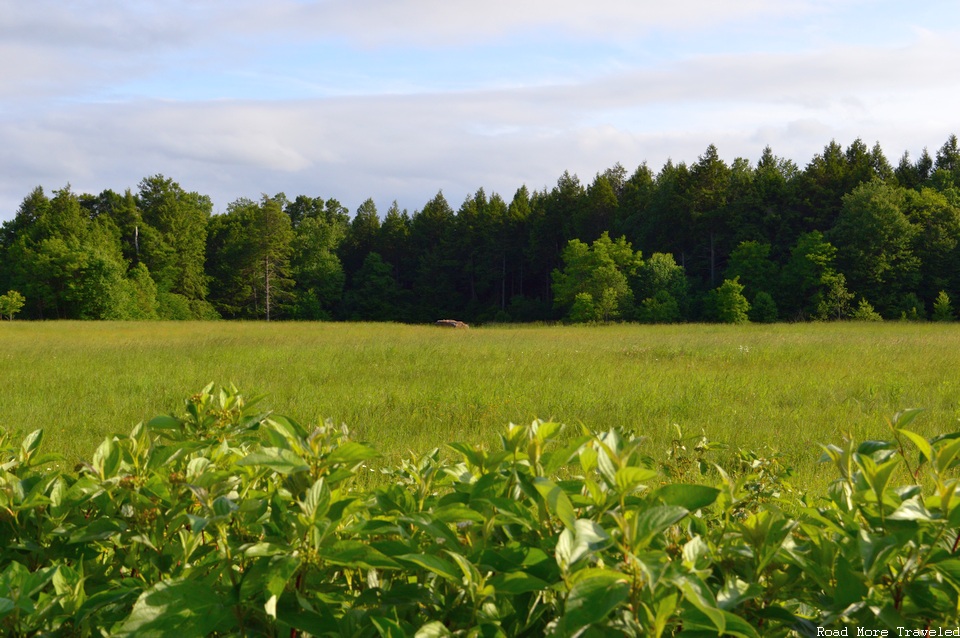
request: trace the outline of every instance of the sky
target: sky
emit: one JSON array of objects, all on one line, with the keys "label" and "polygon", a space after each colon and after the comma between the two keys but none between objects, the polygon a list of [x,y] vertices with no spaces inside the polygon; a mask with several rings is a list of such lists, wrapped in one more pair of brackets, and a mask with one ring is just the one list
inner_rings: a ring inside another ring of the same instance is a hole
[{"label": "sky", "polygon": [[618,162],[631,173],[645,161],[656,173],[667,159],[692,163],[713,143],[727,162],[741,156],[755,162],[766,146],[803,167],[833,139],[845,147],[857,138],[880,145],[894,166],[905,151],[916,158],[925,146],[933,155],[951,134],[960,134],[960,5],[956,0],[656,0],[484,0],[71,0],[0,0],[0,221],[12,218],[23,198],[39,184],[49,193],[69,184],[75,193],[134,190],[142,178],[159,173],[212,198],[218,214],[233,200],[280,193],[337,199],[352,212],[369,197],[383,214],[394,200],[413,214],[440,190],[454,208],[479,188],[510,200],[517,188],[551,189],[565,170],[587,183]]}]

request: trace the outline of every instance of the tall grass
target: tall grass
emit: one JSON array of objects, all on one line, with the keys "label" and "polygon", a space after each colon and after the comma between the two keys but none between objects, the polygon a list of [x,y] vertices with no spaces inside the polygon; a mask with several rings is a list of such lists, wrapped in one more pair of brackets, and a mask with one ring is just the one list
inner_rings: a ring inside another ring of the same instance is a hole
[{"label": "tall grass", "polygon": [[409,450],[421,452],[454,440],[489,444],[508,422],[552,419],[597,430],[621,425],[645,433],[656,456],[670,445],[677,428],[737,447],[782,452],[797,469],[799,485],[817,486],[817,443],[837,442],[846,432],[861,440],[885,436],[886,418],[909,406],[929,409],[915,427],[925,435],[957,428],[960,332],[953,326],[905,323],[718,326],[494,327],[465,331],[386,324],[278,323],[152,323],[8,322],[0,324],[0,426],[25,432],[45,427],[47,451],[61,451],[71,462],[89,455],[102,438],[159,413],[180,411],[183,398],[212,381],[236,385],[247,394],[266,394],[265,406],[307,423],[328,418],[348,424],[354,433],[394,459]]}]

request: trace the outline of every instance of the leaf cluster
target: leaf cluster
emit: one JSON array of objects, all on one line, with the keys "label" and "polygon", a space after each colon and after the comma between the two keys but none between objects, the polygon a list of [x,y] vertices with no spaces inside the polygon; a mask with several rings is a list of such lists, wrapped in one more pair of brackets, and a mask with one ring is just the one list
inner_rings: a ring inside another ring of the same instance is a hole
[{"label": "leaf cluster", "polygon": [[554,422],[509,425],[495,451],[457,442],[388,467],[373,488],[356,479],[378,453],[329,422],[312,428],[260,410],[258,401],[211,385],[186,401],[183,415],[157,417],[126,435],[109,437],[74,473],[56,469],[57,459],[39,453],[43,431],[33,432],[17,445],[5,434],[0,441],[0,627],[5,635],[230,636],[742,636],[815,634],[817,626],[925,627],[956,624],[960,607],[960,500],[956,473],[960,432],[927,439],[907,429],[917,410],[893,418],[890,440],[825,446],[824,458],[839,474],[826,496],[815,498],[793,492],[782,460],[740,451],[728,471],[710,461],[719,445],[679,433],[667,459],[651,458],[643,438],[620,431],[570,433]]}]

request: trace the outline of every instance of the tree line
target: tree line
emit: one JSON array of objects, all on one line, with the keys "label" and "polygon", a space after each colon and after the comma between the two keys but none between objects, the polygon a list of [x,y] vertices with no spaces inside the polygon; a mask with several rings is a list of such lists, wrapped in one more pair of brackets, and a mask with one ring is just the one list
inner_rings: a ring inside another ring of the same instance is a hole
[{"label": "tree line", "polygon": [[566,171],[552,188],[532,192],[522,185],[509,200],[480,188],[454,210],[441,191],[412,215],[394,202],[383,215],[369,198],[353,214],[336,199],[278,194],[234,201],[216,215],[210,199],[162,175],[146,176],[133,191],[76,194],[67,186],[48,194],[39,186],[25,196],[14,218],[0,226],[0,288],[22,316],[33,319],[271,319],[427,322],[446,317],[472,321],[760,321],[861,318],[953,319],[950,297],[960,293],[960,148],[953,134],[933,156],[925,150],[915,161],[905,152],[894,168],[877,143],[871,149],[858,139],[845,148],[833,140],[802,169],[766,148],[755,164],[742,157],[726,164],[712,144],[693,164],[667,162],[656,173],[644,162],[632,174],[619,164],[598,173],[588,185]]}]

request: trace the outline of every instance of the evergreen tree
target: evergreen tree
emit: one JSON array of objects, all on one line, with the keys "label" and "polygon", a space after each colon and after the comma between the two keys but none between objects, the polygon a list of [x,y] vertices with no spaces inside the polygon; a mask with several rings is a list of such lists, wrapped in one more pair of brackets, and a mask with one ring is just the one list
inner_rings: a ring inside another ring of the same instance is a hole
[{"label": "evergreen tree", "polygon": [[643,216],[638,240],[638,244],[648,250],[673,254],[677,259],[679,264],[685,268],[692,253],[693,240],[688,235],[693,226],[688,185],[690,173],[684,162],[676,165],[669,159],[657,175],[655,189],[646,214]]},{"label": "evergreen tree", "polygon": [[933,311],[932,320],[940,322],[954,321],[956,317],[949,295],[945,291],[941,290],[938,294],[933,306]]},{"label": "evergreen tree", "polygon": [[253,234],[253,251],[254,265],[253,270],[255,298],[262,299],[263,317],[266,321],[283,314],[284,306],[289,305],[293,298],[292,291],[294,282],[292,278],[290,262],[294,235],[290,218],[282,208],[286,198],[281,195],[271,197],[263,195],[259,206],[255,209],[254,224],[250,230]]},{"label": "evergreen tree", "polygon": [[928,187],[923,187],[918,190],[906,191],[903,206],[903,212],[916,231],[912,245],[913,253],[919,261],[919,281],[911,288],[923,299],[932,300],[940,290],[953,289],[960,285],[960,209],[949,200],[945,194]]},{"label": "evergreen tree", "polygon": [[656,188],[654,174],[645,162],[639,166],[629,179],[624,182],[615,220],[611,229],[615,235],[624,235],[632,244],[640,246],[645,245],[646,235],[646,218],[649,213],[648,209]]},{"label": "evergreen tree", "polygon": [[699,257],[697,263],[704,263],[704,267],[693,267],[703,273],[712,288],[719,274],[719,266],[729,252],[727,236],[725,231],[727,227],[727,206],[731,173],[730,169],[719,157],[717,148],[711,144],[692,167],[690,173],[689,194],[693,226],[691,230],[697,235],[691,248],[693,255]]},{"label": "evergreen tree", "polygon": [[354,285],[345,295],[344,304],[346,308],[345,314],[349,320],[378,321],[396,321],[404,319],[400,311],[402,292],[393,275],[392,268],[375,252],[371,252],[366,257],[363,264],[354,277]]},{"label": "evergreen tree", "polygon": [[466,305],[463,294],[458,288],[460,257],[456,252],[455,245],[456,217],[441,191],[418,212],[414,214],[410,226],[410,239],[412,252],[416,257],[416,271],[414,277],[413,291],[416,303],[414,320],[427,322],[442,318],[452,318],[460,314]]},{"label": "evergreen tree", "polygon": [[386,263],[390,264],[393,269],[394,276],[401,288],[408,289],[412,287],[416,264],[416,255],[411,244],[411,218],[406,210],[401,211],[395,200],[388,210],[381,226],[381,236],[379,244],[382,248],[381,256]]},{"label": "evergreen tree", "polygon": [[849,318],[852,312],[851,303],[855,295],[847,289],[846,279],[843,273],[835,273],[825,278],[825,288],[819,296],[816,318],[823,320],[839,320]]},{"label": "evergreen tree", "polygon": [[516,190],[507,208],[506,217],[502,230],[503,234],[502,243],[504,247],[506,258],[506,279],[502,293],[501,305],[505,308],[508,301],[517,298],[524,299],[525,289],[525,274],[530,270],[527,250],[530,240],[531,195],[525,185]]},{"label": "evergreen tree", "polygon": [[345,288],[346,274],[336,251],[348,233],[346,221],[336,215],[320,214],[303,218],[295,230],[291,248],[291,273],[295,282],[291,314],[298,319],[316,320],[333,318],[340,303]]},{"label": "evergreen tree", "polygon": [[941,148],[937,152],[935,164],[935,171],[944,175],[943,183],[954,185],[960,185],[960,144],[956,135],[951,134]]},{"label": "evergreen tree", "polygon": [[282,208],[287,199],[280,194],[273,197],[263,195],[259,204],[248,199],[237,200],[230,205],[226,215],[215,217],[211,223],[210,259],[208,264],[215,286],[212,297],[218,310],[228,316],[270,319],[281,315],[288,310],[293,300],[293,284],[291,262],[294,235],[290,218]]},{"label": "evergreen tree", "polygon": [[358,208],[338,251],[344,270],[349,278],[359,269],[370,252],[378,252],[380,248],[379,241],[381,223],[376,206],[373,200],[368,197]]},{"label": "evergreen tree", "polygon": [[875,311],[874,307],[865,299],[861,298],[856,309],[851,313],[851,319],[858,321],[864,321],[875,322],[882,321],[881,315]]},{"label": "evergreen tree", "polygon": [[205,269],[207,223],[211,215],[212,203],[207,196],[183,190],[179,184],[161,175],[144,178],[140,183],[137,201],[144,225],[139,234],[140,257],[154,277],[160,292],[178,294],[189,300],[205,300],[208,291]]},{"label": "evergreen tree", "polygon": [[769,294],[775,290],[779,274],[777,264],[770,259],[771,248],[769,244],[752,241],[745,241],[740,243],[730,255],[724,275],[726,279],[736,279],[741,282],[748,297],[753,297],[762,292]]},{"label": "evergreen tree", "polygon": [[[589,243],[599,238],[602,233],[610,231],[616,218],[619,205],[617,194],[613,185],[607,175],[598,173],[594,181],[586,190],[582,204],[576,208],[577,215],[573,232],[573,236]],[[615,180],[620,176],[614,176]]]}]

